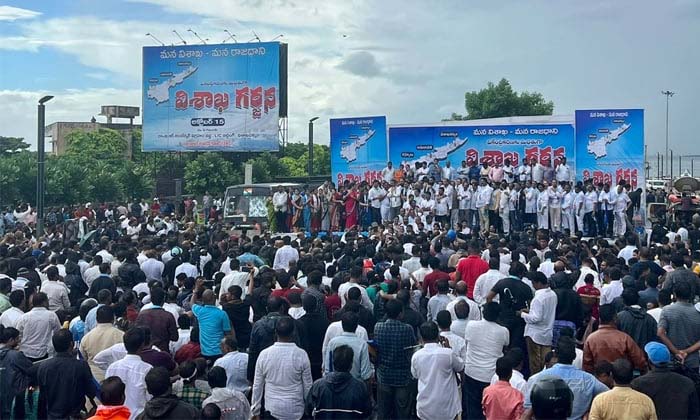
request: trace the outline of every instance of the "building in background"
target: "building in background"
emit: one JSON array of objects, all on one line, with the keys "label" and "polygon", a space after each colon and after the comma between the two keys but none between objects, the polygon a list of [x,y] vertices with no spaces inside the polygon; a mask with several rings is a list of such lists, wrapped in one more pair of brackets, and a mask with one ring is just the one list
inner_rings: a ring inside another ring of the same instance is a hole
[{"label": "building in background", "polygon": [[[134,140],[133,131],[142,129],[140,124],[134,124],[134,118],[140,116],[140,108],[131,106],[103,105],[100,114],[108,119],[105,123],[99,122],[93,117],[89,122],[56,122],[51,124],[46,127],[46,137],[51,137],[51,153],[55,155],[61,155],[65,153],[67,149],[67,136],[71,133],[77,131],[89,132],[103,128],[115,130],[121,133],[127,141],[127,157],[131,159]],[[129,123],[123,122],[114,122],[115,117],[117,119],[128,119]]]}]

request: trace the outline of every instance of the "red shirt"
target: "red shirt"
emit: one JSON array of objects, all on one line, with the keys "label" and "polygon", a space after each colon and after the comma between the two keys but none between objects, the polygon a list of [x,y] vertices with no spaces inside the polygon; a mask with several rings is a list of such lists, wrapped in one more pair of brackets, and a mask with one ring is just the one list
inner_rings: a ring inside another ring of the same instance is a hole
[{"label": "red shirt", "polygon": [[600,290],[592,285],[587,284],[577,289],[577,294],[582,297],[582,303],[591,307],[591,314],[594,319],[599,319],[599,299],[589,297],[594,296],[600,297]]},{"label": "red shirt", "polygon": [[178,350],[175,354],[175,361],[179,364],[183,362],[189,360],[193,360],[202,357],[200,344],[190,341]]},{"label": "red shirt", "polygon": [[473,299],[473,293],[475,284],[478,277],[482,274],[488,271],[489,267],[488,263],[476,255],[469,255],[469,256],[460,260],[457,265],[456,271],[460,273],[460,281],[463,281],[467,284],[468,290],[467,296],[471,299]]},{"label": "red shirt", "polygon": [[324,303],[326,308],[327,314],[329,320],[333,320],[336,312],[340,310],[341,306],[341,300],[340,296],[336,293],[325,297]]},{"label": "red shirt", "polygon": [[437,295],[437,282],[440,280],[445,280],[449,282],[451,280],[450,275],[438,269],[434,269],[430,274],[426,275],[423,281],[423,287],[424,294],[427,288],[428,293],[426,296],[427,298]]}]

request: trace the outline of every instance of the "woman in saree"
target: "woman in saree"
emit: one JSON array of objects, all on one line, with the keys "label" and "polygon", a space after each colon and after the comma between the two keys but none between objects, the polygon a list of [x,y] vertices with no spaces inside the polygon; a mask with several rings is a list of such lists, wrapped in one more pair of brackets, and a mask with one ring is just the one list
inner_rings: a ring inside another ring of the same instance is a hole
[{"label": "woman in saree", "polygon": [[301,202],[303,210],[302,209],[303,223],[303,228],[307,231],[311,230],[311,225],[312,211],[311,207],[310,196],[308,192],[304,190],[301,195]]},{"label": "woman in saree", "polygon": [[330,205],[331,211],[331,231],[336,232],[340,231],[341,227],[342,213],[344,203],[343,202],[342,186],[339,186],[337,191],[333,190],[332,191],[331,201]]},{"label": "woman in saree", "polygon": [[322,212],[320,196],[320,192],[316,190],[311,190],[308,196],[309,198],[309,204],[311,211],[311,219],[310,232],[319,232],[321,229]]},{"label": "woman in saree", "polygon": [[357,226],[359,221],[359,200],[358,202],[359,194],[357,184],[353,184],[349,189],[344,199],[345,212],[346,216],[345,221],[345,229],[348,230],[353,227]]},{"label": "woman in saree", "polygon": [[303,222],[302,217],[303,208],[302,201],[302,197],[297,188],[293,192],[291,199],[292,211],[292,215],[291,226],[298,229]]},{"label": "woman in saree", "polygon": [[359,198],[358,202],[360,215],[360,224],[361,230],[366,231],[371,223],[371,212],[369,208],[370,203],[368,197],[368,191],[366,185],[361,185],[359,191]]}]

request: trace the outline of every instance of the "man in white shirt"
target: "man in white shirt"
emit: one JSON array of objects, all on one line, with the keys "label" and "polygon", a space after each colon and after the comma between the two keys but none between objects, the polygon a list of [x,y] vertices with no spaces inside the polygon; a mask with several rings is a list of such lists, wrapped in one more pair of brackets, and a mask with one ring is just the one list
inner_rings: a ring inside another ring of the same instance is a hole
[{"label": "man in white shirt", "polygon": [[575,220],[576,225],[575,230],[572,230],[572,234],[576,232],[585,232],[584,227],[584,209],[585,195],[580,184],[576,184],[574,188],[573,199],[573,209]]},{"label": "man in white shirt", "polygon": [[41,286],[41,291],[47,295],[48,299],[48,307],[50,311],[66,310],[71,307],[70,301],[68,295],[68,287],[60,280],[57,267],[48,267],[46,272],[48,280],[43,282]]},{"label": "man in white shirt", "polygon": [[[460,280],[455,286],[454,290],[456,297],[448,303],[446,309],[451,315],[452,321],[456,322],[458,318],[456,310],[456,306],[461,302],[465,302],[468,309],[468,313],[467,320],[481,320],[481,313],[480,306],[473,300],[468,298],[467,293],[468,288],[466,282]],[[458,335],[463,336],[464,334],[464,330]]]},{"label": "man in white shirt", "polygon": [[546,355],[551,349],[557,301],[557,294],[549,288],[548,279],[542,273],[538,272],[531,279],[532,285],[535,289],[535,293],[530,305],[530,310],[524,309],[515,313],[525,321],[524,337],[526,341],[529,360],[530,370],[532,374],[536,374],[544,368]]},{"label": "man in white shirt", "polygon": [[227,388],[234,389],[245,394],[250,389],[247,378],[248,354],[238,351],[238,343],[234,337],[230,336],[225,336],[221,342],[221,349],[224,354],[221,358],[217,359],[213,366],[220,366],[226,371],[227,377]]},{"label": "man in white shirt", "polygon": [[531,162],[533,163],[531,171],[533,183],[534,182],[538,184],[541,183],[544,179],[544,166],[539,162],[535,159],[533,158]]},{"label": "man in white shirt", "polygon": [[614,236],[624,236],[627,228],[626,216],[626,212],[631,203],[631,201],[624,189],[622,185],[618,185],[616,199],[614,205]]},{"label": "man in white shirt", "polygon": [[222,280],[219,292],[219,299],[221,299],[224,294],[228,293],[228,289],[235,285],[240,286],[243,292],[241,298],[242,299],[246,298],[247,285],[248,279],[252,280],[251,275],[252,267],[246,265],[246,271],[242,271],[240,268],[240,263],[237,258],[232,258],[229,263],[230,271]]},{"label": "man in white shirt", "polygon": [[616,297],[621,296],[623,290],[623,286],[621,280],[622,274],[619,268],[615,267],[611,267],[606,271],[605,276],[606,283],[601,290],[600,305],[611,304]]},{"label": "man in white shirt", "polygon": [[48,298],[45,293],[39,292],[33,296],[33,301],[34,307],[28,312],[21,316],[16,325],[17,328],[20,333],[20,341],[19,350],[23,352],[26,357],[33,361],[44,359],[49,355],[49,351],[52,347],[51,340],[54,333],[60,329],[60,322],[56,314],[48,309]]},{"label": "man in white shirt", "polygon": [[103,261],[101,256],[95,255],[91,262],[91,266],[85,270],[83,276],[83,280],[89,289],[94,281],[100,276],[100,272],[99,267]]},{"label": "man in white shirt", "polygon": [[634,257],[634,255],[637,251],[636,241],[634,236],[632,236],[627,238],[627,242],[626,246],[619,251],[617,257],[619,258],[623,258],[628,265],[630,259]]},{"label": "man in white shirt", "polygon": [[147,391],[145,380],[146,374],[151,370],[152,366],[142,360],[138,353],[146,346],[144,328],[130,328],[123,336],[124,346],[127,352],[126,356],[110,364],[105,373],[106,378],[113,376],[119,377],[126,386],[126,398],[124,402],[131,412],[130,419],[135,419],[143,410],[147,401],[151,399],[150,395]]},{"label": "man in white shirt", "polygon": [[17,328],[17,323],[24,313],[20,308],[21,308],[24,302],[24,290],[13,290],[9,295],[9,301],[12,306],[3,312],[0,316],[0,324],[6,328],[12,327],[13,328]]},{"label": "man in white shirt", "polygon": [[285,419],[300,419],[304,413],[304,402],[313,382],[311,373],[310,362],[306,352],[296,346],[293,340],[294,330],[294,321],[288,317],[282,317],[277,322],[275,326],[277,341],[271,346],[261,352],[256,363],[252,394],[251,413],[254,417],[261,415],[261,404],[264,393],[264,407],[274,418]]},{"label": "man in white shirt", "polygon": [[286,224],[287,213],[288,199],[288,194],[282,186],[279,186],[277,191],[273,195],[272,199],[273,205],[275,212],[277,230],[280,232],[287,232],[288,230]]},{"label": "man in white shirt", "polygon": [[394,180],[394,175],[396,171],[391,161],[389,161],[388,163],[387,161],[387,166],[381,171],[382,179],[385,182],[390,183]]},{"label": "man in white shirt", "polygon": [[480,185],[476,193],[476,207],[479,213],[479,219],[480,231],[484,233],[488,232],[490,227],[489,218],[488,207],[491,201],[491,197],[493,192],[493,188],[487,184],[486,178],[482,178],[480,181]]},{"label": "man in white shirt", "polygon": [[561,231],[561,222],[562,216],[561,211],[562,203],[563,191],[555,179],[547,190],[550,222],[552,231],[557,232]]},{"label": "man in white shirt", "polygon": [[380,185],[379,180],[374,180],[372,188],[368,191],[368,199],[370,202],[371,218],[371,222],[380,224],[382,222],[381,215],[381,204],[387,193]]},{"label": "man in white shirt", "polygon": [[195,278],[198,276],[199,272],[194,260],[191,261],[191,254],[185,251],[182,258],[182,263],[176,267],[175,272],[175,278],[181,273],[185,273],[189,279],[189,277]]},{"label": "man in white shirt", "polygon": [[584,213],[584,222],[585,226],[584,233],[587,236],[591,237],[596,235],[597,231],[596,210],[596,207],[598,203],[598,193],[594,189],[592,185],[587,185],[587,191],[585,194],[583,211]]},{"label": "man in white shirt", "polygon": [[565,182],[561,199],[561,230],[569,229],[571,236],[575,236],[576,228],[575,223],[574,202],[575,196],[571,189],[571,185]]},{"label": "man in white shirt", "polygon": [[339,286],[338,293],[341,299],[341,308],[344,307],[348,299],[348,291],[352,288],[356,288],[360,290],[361,296],[361,305],[373,312],[373,305],[367,293],[366,289],[359,284],[362,277],[362,268],[354,265],[351,269],[349,280]]},{"label": "man in white shirt", "polygon": [[565,157],[562,157],[560,163],[556,166],[555,171],[555,178],[559,183],[568,182],[566,183],[573,182],[573,173],[571,169],[567,164],[567,161]]},{"label": "man in white shirt", "polygon": [[288,235],[283,238],[283,245],[276,251],[274,260],[273,265],[273,270],[283,270],[288,271],[290,262],[299,260],[299,254],[297,250],[291,246],[291,239]]},{"label": "man in white shirt", "polygon": [[439,342],[438,327],[433,323],[427,323],[420,326],[421,337],[424,344],[423,348],[414,353],[411,360],[411,375],[418,380],[418,393],[416,403],[417,416],[422,419],[453,419],[460,413],[461,409],[456,374],[462,370],[463,363],[450,348],[443,347]]},{"label": "man in white shirt", "polygon": [[601,286],[600,277],[597,272],[593,268],[593,262],[591,258],[586,258],[582,260],[580,271],[580,275],[574,287],[575,291],[584,286],[585,284],[585,279],[588,274],[593,275],[594,279],[594,286],[600,290]]},{"label": "man in white shirt", "polygon": [[483,389],[488,386],[495,371],[497,359],[503,356],[503,349],[510,344],[509,330],[497,323],[500,312],[499,303],[491,302],[484,305],[482,315],[484,319],[480,321],[470,321],[467,325],[465,336],[467,351],[464,369],[465,374],[462,389],[463,418],[467,419],[483,417],[481,401]]},{"label": "man in white shirt", "polygon": [[100,243],[100,246],[101,250],[95,254],[99,255],[104,263],[111,264],[114,259],[114,257],[107,249],[109,242],[105,241]]},{"label": "man in white shirt", "polygon": [[461,362],[462,366],[466,357],[466,343],[463,337],[460,336],[451,331],[452,317],[447,310],[444,310],[439,312],[436,318],[436,322],[440,331],[440,336],[448,340],[451,349]]},{"label": "man in white shirt", "polygon": [[412,256],[410,259],[403,261],[402,266],[404,268],[411,274],[421,268],[420,259],[420,247],[414,247],[411,251]]},{"label": "man in white shirt", "polygon": [[144,273],[146,275],[147,281],[156,280],[162,283],[162,276],[164,268],[164,263],[160,261],[156,258],[157,254],[156,250],[147,250],[145,254],[147,258],[144,262],[140,264],[140,268]]},{"label": "man in white shirt", "polygon": [[[482,305],[487,302],[486,297],[497,282],[505,277],[499,270],[500,265],[500,261],[498,257],[491,257],[489,260],[489,270],[477,277],[473,292],[474,300],[477,304]],[[498,303],[498,297],[493,299]]]}]

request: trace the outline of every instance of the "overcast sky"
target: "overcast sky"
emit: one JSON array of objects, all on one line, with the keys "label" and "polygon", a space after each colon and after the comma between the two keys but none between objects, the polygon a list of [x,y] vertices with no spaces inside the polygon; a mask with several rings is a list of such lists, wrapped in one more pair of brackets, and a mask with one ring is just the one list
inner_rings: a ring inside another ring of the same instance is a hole
[{"label": "overcast sky", "polygon": [[670,142],[675,152],[700,154],[698,102],[700,95],[700,0],[641,1],[564,1],[475,1],[245,0],[104,0],[0,1],[0,135],[23,137],[36,144],[36,100],[47,93],[57,96],[47,108],[47,121],[89,121],[102,104],[141,105],[141,47],[155,43],[143,34],[151,32],[167,44],[177,41],[172,29],[178,30],[188,41],[196,41],[186,30],[191,27],[212,44],[226,39],[225,28],[245,42],[253,38],[252,30],[268,41],[281,33],[289,46],[289,124],[291,141],[305,139],[307,119],[318,115],[316,140],[328,144],[328,118],[386,114],[389,124],[436,122],[454,112],[464,113],[464,92],[481,88],[505,76],[517,90],[539,91],[555,103],[554,114],[573,114],[575,109],[600,108],[645,108],[646,139],[650,154],[665,149],[665,97],[659,92],[668,89],[678,92],[671,100]]}]

